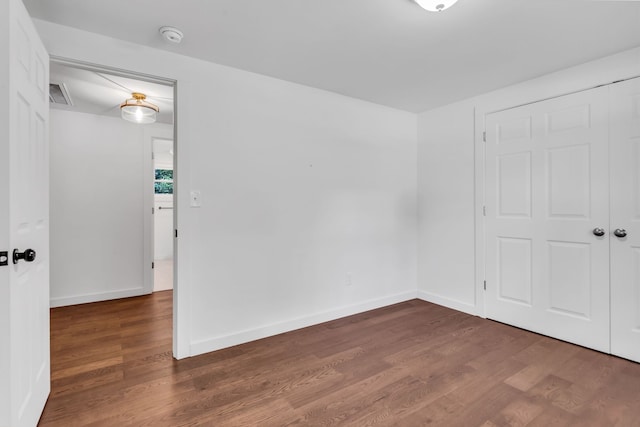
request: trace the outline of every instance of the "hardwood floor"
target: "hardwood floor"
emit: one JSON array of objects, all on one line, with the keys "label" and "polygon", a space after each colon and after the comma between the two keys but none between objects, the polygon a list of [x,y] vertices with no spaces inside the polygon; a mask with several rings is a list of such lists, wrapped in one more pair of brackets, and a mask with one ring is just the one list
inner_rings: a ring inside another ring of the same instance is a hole
[{"label": "hardwood floor", "polygon": [[283,426],[288,425],[477,426],[640,426],[640,365],[549,338],[417,300],[415,300],[177,362],[171,356],[171,290],[149,296],[77,306],[51,309],[52,392],[39,425],[48,426]]}]

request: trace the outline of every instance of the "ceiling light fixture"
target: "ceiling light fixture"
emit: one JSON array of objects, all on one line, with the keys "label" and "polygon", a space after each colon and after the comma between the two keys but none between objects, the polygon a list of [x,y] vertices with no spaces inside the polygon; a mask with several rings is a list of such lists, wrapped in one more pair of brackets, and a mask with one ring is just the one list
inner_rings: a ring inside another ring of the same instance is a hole
[{"label": "ceiling light fixture", "polygon": [[164,26],[159,29],[160,34],[168,41],[178,44],[181,42],[184,35],[182,31],[174,27]]},{"label": "ceiling light fixture", "polygon": [[135,123],[144,124],[155,123],[159,109],[157,106],[146,101],[146,95],[135,92],[132,94],[132,98],[128,99],[120,105],[121,113],[121,117],[125,120]]},{"label": "ceiling light fixture", "polygon": [[444,10],[450,7],[458,1],[456,0],[413,0],[420,6],[426,10],[434,12],[439,12]]}]

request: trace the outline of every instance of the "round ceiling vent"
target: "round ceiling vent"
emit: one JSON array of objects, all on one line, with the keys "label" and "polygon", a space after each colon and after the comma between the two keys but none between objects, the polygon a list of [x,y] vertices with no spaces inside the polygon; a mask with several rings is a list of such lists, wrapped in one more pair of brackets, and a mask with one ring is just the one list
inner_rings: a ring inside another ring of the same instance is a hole
[{"label": "round ceiling vent", "polygon": [[160,34],[167,40],[171,42],[176,44],[180,43],[184,35],[180,30],[174,27],[164,26],[159,29]]}]

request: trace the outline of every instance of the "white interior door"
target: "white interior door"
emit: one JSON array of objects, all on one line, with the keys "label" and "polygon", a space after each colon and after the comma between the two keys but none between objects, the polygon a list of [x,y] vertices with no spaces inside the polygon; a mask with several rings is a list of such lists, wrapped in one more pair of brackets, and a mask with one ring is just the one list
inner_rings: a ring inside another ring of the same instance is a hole
[{"label": "white interior door", "polygon": [[611,234],[617,229],[624,230],[625,237],[611,236],[611,353],[640,362],[640,78],[611,85],[610,163],[611,167]]},{"label": "white interior door", "polygon": [[[609,252],[608,123],[607,88],[604,87],[486,115],[486,186],[485,190],[486,218],[486,313],[489,318],[603,351],[609,352]],[[602,227],[607,232],[601,238],[593,234],[593,229]]]},{"label": "white interior door", "polygon": [[[49,57],[21,0],[6,0],[0,8],[1,27],[10,30],[0,47],[3,64],[0,85],[0,128],[5,133],[0,140],[0,168],[2,179],[0,194],[0,250],[8,252],[8,265],[0,267],[0,389],[0,426],[36,426],[50,391],[49,316],[49,261],[48,130],[49,104],[48,99]],[[14,248],[25,258],[14,263],[12,255]],[[35,250],[35,259],[28,253],[27,249]]]}]

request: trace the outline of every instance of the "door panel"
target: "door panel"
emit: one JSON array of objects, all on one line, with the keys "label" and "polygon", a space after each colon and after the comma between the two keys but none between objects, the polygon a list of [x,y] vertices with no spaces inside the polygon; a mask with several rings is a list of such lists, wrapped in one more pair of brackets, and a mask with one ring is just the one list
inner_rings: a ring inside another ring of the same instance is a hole
[{"label": "door panel", "polygon": [[498,237],[498,275],[497,279],[498,293],[498,297],[502,300],[531,307],[532,299],[532,268],[531,264],[532,244],[531,239]]},{"label": "door panel", "polygon": [[566,108],[556,109],[552,111],[545,113],[545,125],[547,135],[557,134],[560,138],[564,138],[565,136],[564,132],[570,130],[583,129],[588,131],[590,127],[590,104],[584,104]]},{"label": "door panel", "polygon": [[529,152],[520,152],[520,153],[500,155],[497,160],[498,164],[498,175],[497,179],[498,183],[498,215],[503,218],[513,217],[530,218],[531,214],[531,156]]},{"label": "door panel", "polygon": [[611,353],[640,362],[640,78],[611,85],[611,128],[610,132],[611,174],[611,230],[621,228],[626,230],[628,236],[621,238],[611,235]]},{"label": "door panel", "polygon": [[547,166],[548,198],[546,205],[548,209],[548,216],[558,219],[589,218],[590,198],[591,193],[590,184],[590,147],[587,143],[575,146],[554,148],[548,149],[546,162]]},{"label": "door panel", "polygon": [[594,227],[607,227],[609,218],[608,167],[608,119],[607,88],[600,88],[486,115],[486,241],[487,317],[603,351],[609,351],[609,251],[607,237],[599,238],[591,234]]},{"label": "door panel", "polygon": [[589,320],[591,302],[590,297],[591,281],[589,273],[591,262],[592,264],[590,245],[581,243],[556,242],[548,241],[547,246],[549,273],[548,281],[550,290],[549,301],[549,309],[559,314],[577,316]]},{"label": "door panel", "polygon": [[531,140],[531,115],[520,115],[521,111],[515,114],[505,113],[505,116],[503,120],[496,124],[496,143],[504,145],[504,144],[527,143]]},{"label": "door panel", "polygon": [[[9,75],[0,74],[6,80],[0,83],[5,88],[9,114],[2,117],[2,128],[8,129],[8,137],[1,140],[0,152],[7,154],[2,165],[8,172],[9,192],[0,193],[0,211],[8,211],[8,216],[0,215],[3,222],[0,227],[8,229],[8,242],[2,242],[9,250],[9,265],[1,268],[8,270],[8,275],[0,275],[0,284],[4,289],[0,303],[0,313],[9,313],[0,324],[0,339],[8,344],[2,351],[8,352],[1,357],[0,378],[6,379],[0,387],[0,399],[6,402],[0,413],[0,425],[21,426],[33,426],[37,424],[50,389],[49,330],[49,235],[48,208],[49,204],[48,185],[49,168],[48,143],[48,70],[49,58],[21,1],[9,0],[4,10],[9,10],[1,18],[11,34],[8,54],[3,56]],[[11,262],[11,253],[14,248],[22,252],[29,248],[36,250],[36,258],[32,262],[20,261],[16,264]]]}]

